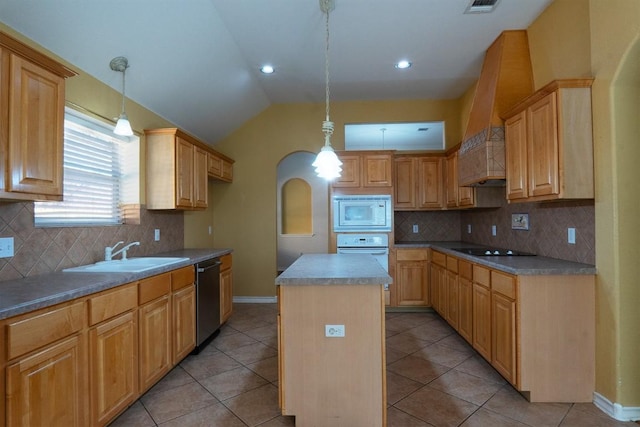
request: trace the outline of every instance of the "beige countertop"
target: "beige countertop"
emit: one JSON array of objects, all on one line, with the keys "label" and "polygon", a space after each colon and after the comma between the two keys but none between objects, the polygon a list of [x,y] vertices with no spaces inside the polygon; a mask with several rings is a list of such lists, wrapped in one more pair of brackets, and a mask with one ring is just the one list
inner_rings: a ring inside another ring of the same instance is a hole
[{"label": "beige countertop", "polygon": [[392,279],[380,264],[371,255],[349,254],[304,254],[274,280],[276,285],[366,285],[371,284],[376,285],[392,283]]},{"label": "beige countertop", "polygon": [[508,273],[516,275],[593,275],[597,273],[597,268],[593,265],[541,256],[475,256],[456,251],[455,248],[467,248],[489,246],[457,241],[422,241],[420,242],[396,242],[393,246],[397,249],[408,248],[427,247],[479,264]]},{"label": "beige countertop", "polygon": [[154,269],[139,273],[95,273],[59,272],[0,282],[0,320],[81,297],[172,270],[230,253],[232,249],[225,248],[221,249],[186,249],[150,255],[148,256],[189,258],[189,260]]}]

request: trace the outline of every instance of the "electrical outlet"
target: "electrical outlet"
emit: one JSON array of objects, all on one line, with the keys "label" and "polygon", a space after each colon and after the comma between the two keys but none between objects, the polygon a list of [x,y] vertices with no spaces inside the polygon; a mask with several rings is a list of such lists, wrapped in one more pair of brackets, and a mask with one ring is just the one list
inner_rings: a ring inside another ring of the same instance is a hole
[{"label": "electrical outlet", "polygon": [[325,337],[330,337],[334,338],[341,337],[345,337],[345,325],[325,325]]},{"label": "electrical outlet", "polygon": [[160,229],[155,229],[154,232],[154,240],[156,241],[160,241]]},{"label": "electrical outlet", "polygon": [[568,243],[571,244],[576,244],[576,232],[575,228],[568,228]]},{"label": "electrical outlet", "polygon": [[208,227],[208,234],[211,235],[212,233],[212,227],[210,224]]},{"label": "electrical outlet", "polygon": [[467,224],[467,233],[470,234],[472,233],[472,229],[471,224]]},{"label": "electrical outlet", "polygon": [[492,225],[491,228],[492,236],[496,236],[497,234],[497,229],[496,225]]},{"label": "electrical outlet", "polygon": [[7,238],[0,238],[0,258],[14,257],[14,239],[13,237],[9,237]]},{"label": "electrical outlet", "polygon": [[417,233],[419,232],[419,228],[417,224],[414,224],[412,228],[413,233]]}]

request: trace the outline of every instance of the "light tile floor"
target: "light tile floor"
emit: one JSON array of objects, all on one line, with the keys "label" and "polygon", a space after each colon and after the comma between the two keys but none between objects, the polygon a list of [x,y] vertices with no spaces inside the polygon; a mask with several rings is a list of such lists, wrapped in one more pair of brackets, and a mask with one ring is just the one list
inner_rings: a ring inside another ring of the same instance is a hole
[{"label": "light tile floor", "polygon": [[[388,422],[388,427],[461,426],[467,427],[486,426],[578,426],[582,427],[635,426],[639,424],[619,422],[607,416],[590,403],[529,403],[518,393],[453,330],[436,313],[386,313]],[[276,304],[234,304],[234,313],[219,335],[198,355],[190,355],[110,425],[114,426],[178,426],[237,427],[254,426],[269,427],[295,426],[293,417],[282,417],[278,409]]]}]

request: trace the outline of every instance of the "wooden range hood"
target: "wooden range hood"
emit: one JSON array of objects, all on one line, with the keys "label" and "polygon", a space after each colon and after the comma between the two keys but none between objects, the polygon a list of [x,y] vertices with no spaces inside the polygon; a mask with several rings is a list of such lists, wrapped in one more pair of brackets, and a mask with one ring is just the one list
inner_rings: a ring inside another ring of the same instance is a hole
[{"label": "wooden range hood", "polygon": [[473,101],[465,134],[459,152],[459,185],[464,186],[486,185],[491,186],[505,186],[505,151],[504,122],[500,115],[534,92],[533,76],[526,30],[509,30],[501,33],[487,51]]}]

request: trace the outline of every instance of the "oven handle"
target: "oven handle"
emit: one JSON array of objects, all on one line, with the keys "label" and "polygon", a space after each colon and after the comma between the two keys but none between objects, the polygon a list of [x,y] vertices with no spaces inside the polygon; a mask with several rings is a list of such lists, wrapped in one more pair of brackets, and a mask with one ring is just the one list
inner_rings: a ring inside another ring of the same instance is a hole
[{"label": "oven handle", "polygon": [[338,249],[338,254],[362,254],[381,255],[385,255],[389,254],[387,249],[377,250],[355,249],[342,248]]}]

